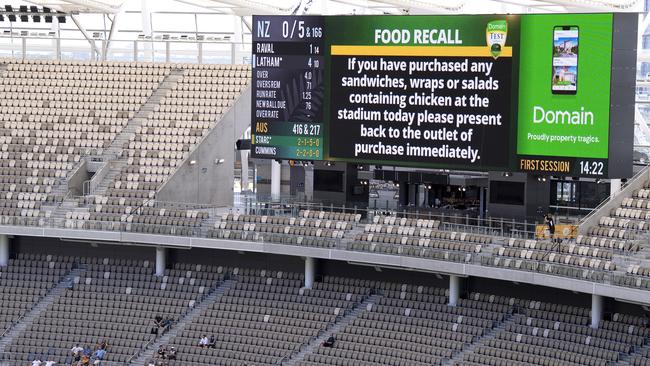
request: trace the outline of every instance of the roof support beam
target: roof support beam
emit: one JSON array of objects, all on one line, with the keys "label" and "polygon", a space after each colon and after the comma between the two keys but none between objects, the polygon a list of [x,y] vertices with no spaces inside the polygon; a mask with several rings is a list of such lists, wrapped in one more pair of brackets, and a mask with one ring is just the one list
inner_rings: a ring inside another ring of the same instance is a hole
[{"label": "roof support beam", "polygon": [[81,24],[78,19],[76,15],[72,14],[70,17],[76,25],[77,26],[79,30],[87,40],[91,46],[92,49],[98,57],[101,55],[101,51],[100,51],[95,43],[95,42],[88,34],[86,30]]}]

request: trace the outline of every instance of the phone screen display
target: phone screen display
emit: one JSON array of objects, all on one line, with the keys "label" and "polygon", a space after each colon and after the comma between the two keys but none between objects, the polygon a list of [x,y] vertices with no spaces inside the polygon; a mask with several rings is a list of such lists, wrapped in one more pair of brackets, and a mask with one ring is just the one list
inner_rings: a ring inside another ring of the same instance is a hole
[{"label": "phone screen display", "polygon": [[552,92],[555,94],[576,94],[577,90],[578,74],[579,36],[579,31],[577,26],[556,26],[553,31],[553,47],[552,70]]}]

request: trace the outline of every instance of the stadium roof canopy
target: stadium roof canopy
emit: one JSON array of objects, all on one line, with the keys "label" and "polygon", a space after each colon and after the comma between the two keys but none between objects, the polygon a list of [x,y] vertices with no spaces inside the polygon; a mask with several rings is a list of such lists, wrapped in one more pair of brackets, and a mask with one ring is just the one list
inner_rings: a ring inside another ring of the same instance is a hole
[{"label": "stadium roof canopy", "polygon": [[[643,12],[643,0],[482,0],[294,0],[177,0],[175,1],[164,1],[171,6],[185,4],[208,11],[220,13],[229,13],[242,16],[257,14],[333,14],[349,13],[348,9],[364,9],[363,13],[386,13],[390,14],[403,13],[484,13],[517,12],[620,11]],[[119,13],[126,3],[140,3],[140,0],[31,0],[27,2],[65,12],[74,13]]]}]

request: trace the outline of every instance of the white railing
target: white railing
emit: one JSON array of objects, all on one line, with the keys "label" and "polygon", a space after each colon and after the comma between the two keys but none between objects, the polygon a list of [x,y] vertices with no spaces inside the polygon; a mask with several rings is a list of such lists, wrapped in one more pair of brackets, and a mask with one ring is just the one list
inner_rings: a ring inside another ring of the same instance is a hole
[{"label": "white railing", "polygon": [[118,61],[163,62],[210,64],[250,64],[252,45],[248,43],[239,43],[208,38],[201,40],[185,38],[121,40],[87,39],[71,38],[63,38],[41,34],[34,34],[22,35],[18,32],[0,34],[0,57],[10,57],[22,59],[55,59],[59,60]]}]

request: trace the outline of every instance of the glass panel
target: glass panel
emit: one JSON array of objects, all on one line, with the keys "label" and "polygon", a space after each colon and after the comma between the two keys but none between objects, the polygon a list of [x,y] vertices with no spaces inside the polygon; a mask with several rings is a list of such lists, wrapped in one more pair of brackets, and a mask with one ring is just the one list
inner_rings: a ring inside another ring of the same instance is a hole
[{"label": "glass panel", "polygon": [[204,64],[226,64],[231,63],[231,43],[222,43],[204,42],[203,45],[203,60],[202,60]]},{"label": "glass panel", "polygon": [[111,41],[107,56],[107,60],[112,61],[133,61],[133,56],[134,50],[133,46],[134,42],[130,41]]},{"label": "glass panel", "polygon": [[0,56],[5,57],[13,57],[18,58],[22,57],[21,42],[20,38],[13,38],[9,33],[8,35],[0,37]]},{"label": "glass panel", "polygon": [[183,42],[170,42],[170,62],[185,63],[198,63],[198,49],[196,41],[185,41]]},{"label": "glass panel", "polygon": [[61,39],[61,60],[91,60],[91,47],[87,40],[81,40]]}]

